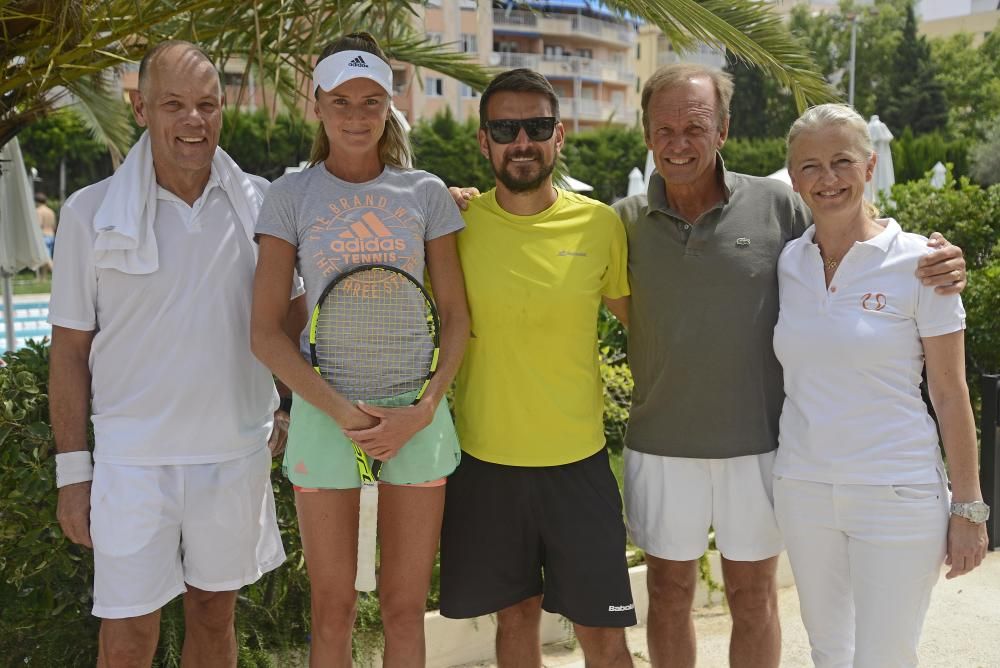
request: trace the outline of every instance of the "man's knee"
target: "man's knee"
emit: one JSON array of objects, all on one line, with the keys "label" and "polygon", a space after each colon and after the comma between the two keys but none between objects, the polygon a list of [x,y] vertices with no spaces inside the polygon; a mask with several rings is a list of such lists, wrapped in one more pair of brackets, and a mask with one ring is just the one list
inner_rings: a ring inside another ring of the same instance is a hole
[{"label": "man's knee", "polygon": [[509,630],[514,631],[519,629],[536,627],[540,624],[541,616],[541,596],[535,596],[498,611],[497,616],[498,628],[503,631]]},{"label": "man's knee", "polygon": [[205,631],[223,633],[233,629],[235,614],[236,591],[213,592],[202,590],[188,585],[188,590],[184,595],[183,599],[185,614],[185,623],[188,628],[197,627]]},{"label": "man's knee", "polygon": [[574,624],[574,629],[578,640],[584,653],[587,665],[616,667],[632,665],[631,658],[626,642],[624,628],[588,627]]},{"label": "man's knee", "polygon": [[755,573],[745,573],[738,577],[727,577],[725,584],[726,596],[734,622],[756,625],[764,625],[773,620],[777,613],[777,587],[775,574],[770,568],[762,567]]},{"label": "man's knee", "polygon": [[697,586],[697,561],[679,562],[647,557],[647,588],[650,606],[662,612],[672,612],[689,614],[692,606]]},{"label": "man's knee", "polygon": [[99,658],[98,665],[104,668],[119,668],[148,667],[151,663],[158,641],[160,616],[159,611],[138,617],[119,619],[106,619],[102,621],[99,640]]}]

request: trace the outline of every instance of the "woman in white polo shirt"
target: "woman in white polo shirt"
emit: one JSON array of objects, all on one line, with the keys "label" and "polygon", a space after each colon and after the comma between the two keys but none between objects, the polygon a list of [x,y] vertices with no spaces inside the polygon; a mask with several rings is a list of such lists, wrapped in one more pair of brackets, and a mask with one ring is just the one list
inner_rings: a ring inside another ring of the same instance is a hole
[{"label": "woman in white polo shirt", "polygon": [[[903,232],[893,219],[876,219],[877,211],[863,199],[865,183],[871,179],[876,160],[865,120],[847,105],[829,104],[811,108],[793,124],[788,137],[788,167],[793,186],[813,212],[814,226],[784,248],[778,263],[780,311],[773,344],[784,371],[785,398],[781,419],[774,488],[776,516],[785,538],[816,666],[888,667],[916,665],[920,630],[942,562],[949,564],[948,579],[971,571],[986,554],[985,508],[978,481],[975,427],[965,380],[963,331],[965,314],[959,296],[944,296],[921,284],[914,274],[918,259],[928,252],[925,237]],[[952,486],[950,495],[938,444],[938,430],[920,395],[921,372],[926,364],[929,392],[938,420]]]}]

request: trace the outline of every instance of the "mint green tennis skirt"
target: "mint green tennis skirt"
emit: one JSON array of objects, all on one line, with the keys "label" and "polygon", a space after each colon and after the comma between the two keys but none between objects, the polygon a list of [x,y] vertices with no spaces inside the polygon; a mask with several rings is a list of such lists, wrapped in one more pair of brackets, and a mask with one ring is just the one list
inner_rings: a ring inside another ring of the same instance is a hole
[{"label": "mint green tennis skirt", "polygon": [[[283,464],[285,474],[293,484],[303,488],[332,489],[360,488],[360,478],[352,444],[332,418],[296,395],[292,406],[289,432]],[[453,472],[460,461],[460,448],[446,400],[441,400],[431,424],[413,436],[401,449],[396,456],[382,465],[380,479],[391,484],[418,484],[437,480]]]}]

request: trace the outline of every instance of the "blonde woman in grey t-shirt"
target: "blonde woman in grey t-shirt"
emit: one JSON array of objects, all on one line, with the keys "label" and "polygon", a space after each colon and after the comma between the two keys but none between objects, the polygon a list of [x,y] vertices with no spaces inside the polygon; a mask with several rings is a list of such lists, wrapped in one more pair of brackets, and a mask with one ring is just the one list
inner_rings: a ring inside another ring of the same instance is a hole
[{"label": "blonde woman in grey t-shirt", "polygon": [[[469,317],[455,237],[464,224],[443,183],[432,175],[409,168],[410,152],[405,133],[390,106],[393,74],[373,37],[357,32],[338,39],[324,50],[314,70],[315,111],[321,122],[309,169],[276,180],[263,205],[257,227],[261,253],[255,281],[252,327],[254,353],[296,394],[283,469],[295,488],[301,536],[312,589],[312,629],[311,666],[350,666],[356,594],[354,590],[360,480],[350,440],[356,441],[368,456],[383,462],[378,525],[382,547],[379,585],[387,665],[424,665],[423,612],[441,525],[445,480],[458,464],[459,448],[444,397],[461,360],[469,333]],[[400,268],[420,280],[428,271],[441,321],[440,365],[422,398],[410,408],[381,408],[353,403],[331,388],[310,366],[307,333],[303,332],[297,349],[283,329],[288,303],[287,286],[296,267],[305,280],[308,304],[313,307],[326,284],[345,271],[372,262]]]}]

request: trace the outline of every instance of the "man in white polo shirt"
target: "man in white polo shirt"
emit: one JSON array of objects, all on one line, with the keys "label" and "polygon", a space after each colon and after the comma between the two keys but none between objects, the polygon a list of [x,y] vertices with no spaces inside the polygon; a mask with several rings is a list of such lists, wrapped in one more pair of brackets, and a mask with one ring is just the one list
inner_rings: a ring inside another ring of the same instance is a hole
[{"label": "man in white polo shirt", "polygon": [[[57,448],[58,518],[69,540],[95,550],[94,614],[102,618],[98,663],[102,666],[150,666],[158,642],[160,607],[183,592],[186,634],[182,659],[186,666],[235,666],[237,650],[233,621],[237,590],[280,564],[285,557],[278,532],[270,483],[269,437],[286,415],[274,412],[280,404],[269,372],[250,354],[249,319],[255,255],[251,231],[267,181],[244,174],[218,146],[223,95],[217,70],[198,48],[186,42],[165,42],[149,50],[139,69],[139,90],[131,94],[134,117],[148,130],[113,177],[75,193],[63,206],[49,318],[53,326],[50,380],[51,417]],[[91,416],[95,435],[94,466],[87,448],[87,418]]]}]

